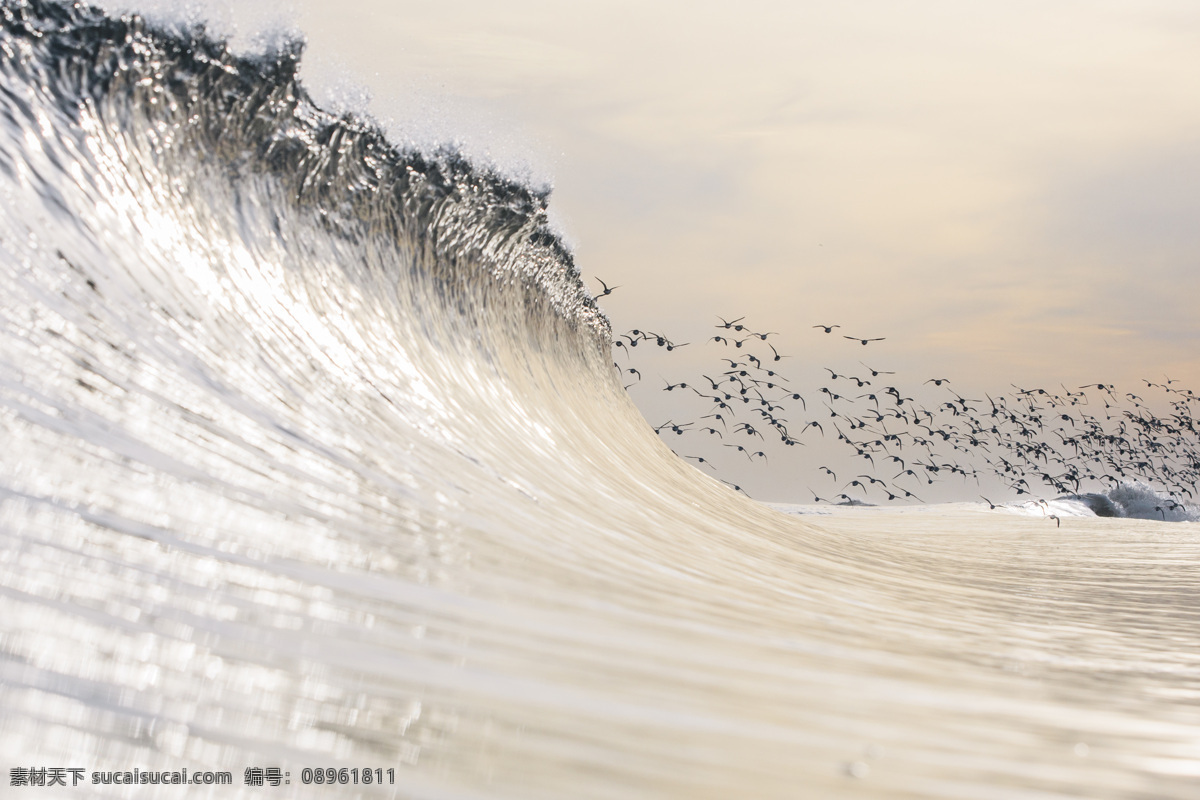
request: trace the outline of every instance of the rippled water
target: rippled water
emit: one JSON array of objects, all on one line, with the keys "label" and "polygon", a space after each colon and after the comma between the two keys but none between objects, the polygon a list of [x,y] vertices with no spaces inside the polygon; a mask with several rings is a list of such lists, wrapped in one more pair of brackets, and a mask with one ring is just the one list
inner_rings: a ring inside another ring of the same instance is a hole
[{"label": "rippled water", "polygon": [[[196,33],[163,33],[82,8],[6,0],[0,50],[0,563],[0,749],[9,767],[82,767],[86,770],[231,770],[233,786],[178,789],[87,785],[88,796],[146,797],[186,790],[189,796],[540,797],[1192,797],[1200,784],[1200,547],[1195,524],[1011,515],[967,506],[830,510],[801,518],[748,502],[679,460],[657,441],[609,370],[607,325],[545,221],[546,198],[443,154],[398,153],[368,126],[319,112],[296,83],[294,52],[242,61]],[[394,768],[395,784],[303,787],[304,767]],[[245,787],[245,768],[286,768],[288,787]]]}]

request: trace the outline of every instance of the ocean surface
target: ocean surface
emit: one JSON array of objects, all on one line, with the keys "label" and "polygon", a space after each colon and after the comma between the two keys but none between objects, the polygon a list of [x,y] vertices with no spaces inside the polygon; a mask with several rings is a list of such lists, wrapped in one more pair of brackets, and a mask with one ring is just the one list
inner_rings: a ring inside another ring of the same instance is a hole
[{"label": "ocean surface", "polygon": [[[548,197],[448,152],[399,151],[369,123],[321,111],[297,82],[298,46],[247,59],[194,29],[156,30],[135,17],[113,18],[82,5],[2,0],[0,10],[0,779],[13,795],[113,797],[682,798],[1189,798],[1200,793],[1200,540],[1194,520],[1156,521],[1154,491],[1120,486],[1109,499],[1123,515],[1097,516],[1095,499],[886,507],[765,505],[746,498],[672,453],[636,409],[613,368],[609,325],[547,219]],[[232,784],[168,788],[115,783],[124,772],[230,772]],[[78,787],[14,788],[42,770],[82,770]]]}]

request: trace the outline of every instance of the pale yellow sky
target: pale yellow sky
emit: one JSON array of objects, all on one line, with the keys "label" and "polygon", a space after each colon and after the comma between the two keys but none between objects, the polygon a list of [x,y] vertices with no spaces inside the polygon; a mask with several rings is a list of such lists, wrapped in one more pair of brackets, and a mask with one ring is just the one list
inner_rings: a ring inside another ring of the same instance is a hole
[{"label": "pale yellow sky", "polygon": [[424,143],[449,140],[555,185],[552,206],[575,250],[581,271],[626,286],[606,303],[617,327],[687,325],[718,313],[743,314],[797,338],[824,320],[892,338],[906,363],[986,379],[1131,381],[1165,372],[1200,385],[1200,321],[1192,301],[1200,292],[1200,55],[1200,5],[1168,0],[987,4],[955,1],[824,3],[542,2],[399,4],[369,0],[343,4],[296,0],[288,6],[211,1],[194,4],[218,25],[247,35],[274,19],[296,26],[309,39],[303,75],[320,101],[372,112],[399,138]]},{"label": "pale yellow sky", "polygon": [[[308,37],[302,78],[321,104],[371,113],[402,142],[455,142],[469,153],[555,186],[551,205],[592,288],[595,276],[623,287],[603,302],[618,332],[639,326],[698,343],[663,361],[641,361],[648,383],[631,392],[653,422],[678,413],[657,386],[715,370],[720,346],[701,347],[720,313],[775,331],[788,373],[815,388],[828,367],[844,372],[866,364],[896,372],[895,385],[920,387],[931,376],[951,377],[968,397],[1023,387],[1112,382],[1132,391],[1167,374],[1200,391],[1200,133],[1200,7],[1193,0],[979,3],[945,0],[904,3],[537,2],[343,3],[296,0],[289,5],[208,0],[197,5],[218,27],[247,37],[280,19]],[[868,348],[813,331],[815,323],[840,323],[839,333],[888,338]],[[782,482],[767,488],[768,496],[796,500]]]},{"label": "pale yellow sky", "polygon": [[890,337],[904,363],[983,381],[1131,380],[1166,373],[1200,384],[1200,319],[1191,306],[1200,293],[1200,198],[1200,6],[1177,2],[964,4],[960,2],[822,4],[632,3],[463,2],[413,5],[300,3],[296,20],[309,39],[309,75],[319,94],[359,83],[374,96],[370,108],[403,137],[457,140],[506,164],[525,163],[555,186],[552,204],[573,242],[582,271],[625,286],[607,302],[617,327],[706,325],[714,313],[744,314],[796,337],[792,347],[803,347],[812,322],[840,321],[849,329]]}]

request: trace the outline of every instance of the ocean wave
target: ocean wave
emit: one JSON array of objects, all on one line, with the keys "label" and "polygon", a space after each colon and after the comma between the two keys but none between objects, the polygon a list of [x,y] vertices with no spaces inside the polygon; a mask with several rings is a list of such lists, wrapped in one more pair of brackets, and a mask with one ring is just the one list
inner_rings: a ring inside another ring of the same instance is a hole
[{"label": "ocean wave", "polygon": [[[321,796],[509,797],[754,796],[960,796],[999,786],[1055,794],[1182,796],[1192,788],[1194,723],[1178,700],[1195,670],[1185,525],[1148,539],[1139,528],[1111,533],[1108,552],[1019,531],[892,519],[882,507],[821,517],[842,529],[822,529],[754,504],[675,457],[645,423],[611,370],[609,326],[546,220],[547,197],[449,153],[402,152],[362,120],[322,112],[296,80],[297,44],[254,58],[238,57],[198,29],[164,30],[77,4],[0,1],[0,432],[0,589],[7,603],[0,638],[0,750],[33,769],[234,771],[229,796],[262,796],[242,770],[289,768],[292,796],[305,796],[304,767],[396,770],[396,783],[323,785]],[[1156,565],[1112,587],[1108,571],[1127,562]],[[1096,711],[1127,688],[1127,704]],[[892,527],[856,527],[856,514]],[[1157,618],[1153,637],[1135,620]]]},{"label": "ocean wave", "polygon": [[1157,491],[1152,487],[1142,483],[1126,482],[1119,485],[1105,494],[1095,493],[1080,495],[1070,495],[1057,498],[1057,502],[1068,502],[1081,505],[1094,515],[1104,517],[1115,517],[1167,521],[1200,521],[1200,508],[1181,503],[1170,496]]}]

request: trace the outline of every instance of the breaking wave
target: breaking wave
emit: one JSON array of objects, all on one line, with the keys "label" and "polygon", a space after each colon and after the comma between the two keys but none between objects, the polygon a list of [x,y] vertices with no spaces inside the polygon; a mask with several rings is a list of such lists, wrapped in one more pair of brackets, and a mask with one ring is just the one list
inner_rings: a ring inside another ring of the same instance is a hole
[{"label": "breaking wave", "polygon": [[609,327],[546,219],[547,195],[502,178],[451,153],[401,152],[368,123],[319,110],[296,80],[299,46],[245,59],[197,29],[165,31],[76,4],[5,0],[0,11],[0,369],[0,589],[6,606],[0,640],[0,749],[21,769],[232,771],[235,786],[219,796],[261,796],[249,770],[284,767],[298,795],[304,767],[359,769],[338,791],[355,796],[471,797],[793,796],[800,785],[813,795],[1000,796],[1027,789],[1043,796],[1185,796],[1196,780],[1194,698],[1200,690],[1197,600],[1183,576],[1200,556],[1186,526],[1148,538],[1136,529],[1106,532],[1105,548],[1065,548],[1033,519],[997,533],[950,516],[936,524],[889,517],[888,529],[820,529],[750,502],[674,457],[642,419],[611,370]]},{"label": "breaking wave", "polygon": [[1091,493],[1059,497],[1058,501],[1076,504],[1092,514],[1102,517],[1117,517],[1165,521],[1200,521],[1200,512],[1193,506],[1181,503],[1147,485],[1139,483],[1123,483],[1106,493]]}]

